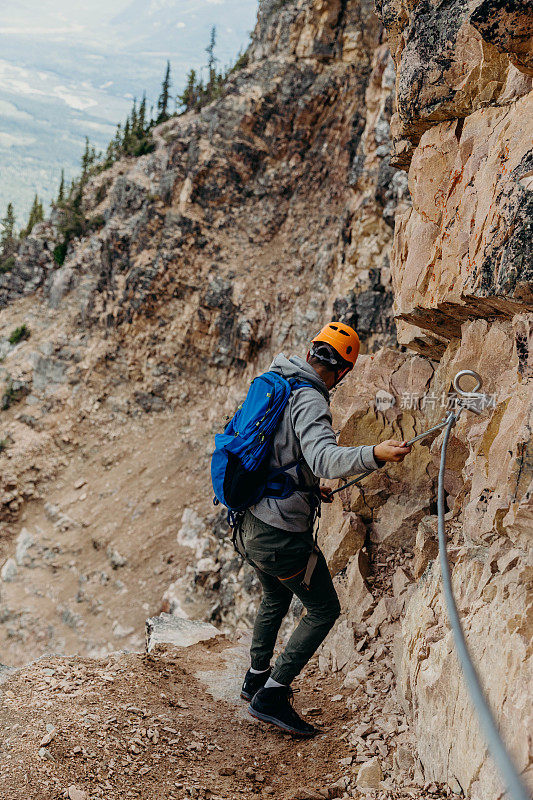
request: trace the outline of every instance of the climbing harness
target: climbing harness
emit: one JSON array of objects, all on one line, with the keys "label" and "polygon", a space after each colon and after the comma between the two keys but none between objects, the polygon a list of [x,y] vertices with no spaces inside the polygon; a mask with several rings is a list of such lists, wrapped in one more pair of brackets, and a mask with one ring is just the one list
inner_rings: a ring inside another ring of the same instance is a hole
[{"label": "climbing harness", "polygon": [[313,492],[311,496],[311,529],[313,532],[313,546],[306,565],[304,576],[301,583],[302,588],[309,590],[313,573],[318,562],[318,558],[320,553],[320,549],[318,545],[318,537],[321,514],[321,502],[318,493]]},{"label": "climbing harness", "polygon": [[[472,370],[461,370],[454,378],[453,385],[458,394],[457,409],[450,412],[443,421],[407,442],[409,445],[444,427],[444,435],[441,449],[437,499],[438,519],[438,542],[444,594],[450,625],[452,630],[456,649],[465,682],[489,751],[499,771],[504,784],[512,800],[531,800],[518,772],[503,742],[495,720],[484,693],[478,673],[471,659],[453,592],[450,566],[448,558],[445,528],[445,502],[444,479],[448,443],[451,431],[463,411],[467,409],[479,414],[487,404],[487,396],[479,391],[482,386],[482,378]],[[462,379],[467,376],[474,378],[477,383],[472,391],[465,391],[461,386]],[[351,485],[358,483],[373,471],[369,471],[331,493],[333,494]]]},{"label": "climbing harness", "polygon": [[[313,533],[313,541],[312,548],[305,566],[294,575],[284,578],[279,578],[281,581],[290,579],[304,571],[304,575],[301,582],[302,588],[309,590],[313,574],[321,551],[318,545],[318,535],[320,523],[321,511],[321,506],[318,493],[312,492],[311,500],[310,528]],[[229,523],[232,530],[232,543],[235,550],[240,557],[249,563],[252,567],[257,568],[252,559],[247,555],[244,544],[242,529],[245,513],[245,511],[229,512],[228,517]]]},{"label": "climbing harness", "polygon": [[302,587],[309,591],[312,577],[317,564],[320,551],[317,543],[315,541],[312,551],[310,555],[305,569],[305,573],[303,579],[301,583]]}]

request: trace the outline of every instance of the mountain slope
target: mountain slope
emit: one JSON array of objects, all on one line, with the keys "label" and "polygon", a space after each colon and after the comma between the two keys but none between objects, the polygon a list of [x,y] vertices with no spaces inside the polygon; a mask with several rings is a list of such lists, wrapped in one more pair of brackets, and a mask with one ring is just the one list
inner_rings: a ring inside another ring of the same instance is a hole
[{"label": "mountain slope", "polygon": [[[102,545],[94,557],[106,575],[107,546],[129,549],[129,526],[113,524],[102,537],[100,520],[116,518],[116,500],[126,508],[126,498],[95,491],[107,439],[135,443],[144,428],[157,441],[167,433],[177,449],[150,454],[170,474],[183,457],[184,487],[191,478],[201,514],[211,500],[207,467],[211,436],[234,409],[250,377],[280,349],[304,347],[326,316],[337,313],[358,326],[366,350],[392,340],[388,264],[394,206],[406,191],[401,177],[388,187],[387,131],[392,85],[391,63],[370,7],[354,4],[337,13],[310,17],[306,3],[288,3],[277,13],[263,5],[248,66],[230,77],[223,97],[198,113],[172,119],[154,131],[155,151],[137,159],[121,161],[90,180],[84,190],[85,216],[99,221],[92,233],[70,245],[64,265],[59,268],[51,254],[60,237],[57,214],[35,228],[18,253],[13,271],[0,276],[4,392],[11,406],[4,414],[4,432],[9,444],[0,458],[10,467],[2,472],[1,518],[7,523],[0,541],[6,558],[12,551],[28,501],[37,505],[30,519],[49,537],[56,522],[44,522],[43,500],[72,504],[70,485],[89,474],[86,504],[100,506],[89,531]],[[113,646],[109,629],[125,596],[110,599],[109,619],[97,639],[59,628],[57,636],[68,652]],[[186,502],[179,490],[167,499],[176,525],[167,529],[166,551],[176,531]],[[12,649],[17,662],[52,645],[30,638]],[[65,586],[53,599],[64,607],[72,602],[74,589],[68,570],[60,573]],[[9,333],[24,322],[30,330],[30,339],[9,345]],[[159,535],[164,529],[154,516],[133,535]],[[134,493],[145,495],[144,480],[130,464]],[[155,596],[146,597],[151,613],[162,603],[161,590],[154,587]],[[317,23],[322,43],[319,55],[312,55]],[[134,616],[138,628],[144,616],[140,602]],[[150,570],[161,566],[155,551]],[[11,586],[4,600],[11,609]],[[125,470],[117,463],[116,481]],[[29,614],[38,617],[37,600]]]}]

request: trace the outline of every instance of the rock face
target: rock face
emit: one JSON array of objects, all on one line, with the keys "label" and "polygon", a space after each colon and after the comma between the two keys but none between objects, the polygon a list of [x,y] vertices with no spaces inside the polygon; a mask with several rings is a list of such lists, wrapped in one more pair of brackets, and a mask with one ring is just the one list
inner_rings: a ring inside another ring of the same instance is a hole
[{"label": "rock face", "polygon": [[425,2],[418,2],[407,5],[395,0],[378,0],[377,9],[387,30],[393,57],[397,66],[396,87],[397,110],[392,121],[395,142],[394,161],[404,167],[408,165],[414,149],[425,131],[442,121],[465,118],[478,109],[493,105],[505,105],[527,92],[531,84],[522,76],[531,72],[529,43],[532,25],[530,8],[519,0],[505,4],[489,0],[481,3],[452,0],[447,5],[445,14],[442,7]]},{"label": "rock face", "polygon": [[432,357],[440,357],[450,339],[460,337],[461,326],[465,320],[495,316],[510,319],[519,312],[533,310],[531,258],[530,254],[532,206],[531,179],[531,141],[527,133],[533,122],[530,69],[527,54],[533,23],[531,10],[519,2],[504,4],[489,1],[481,3],[451,2],[446,10],[420,2],[407,8],[400,3],[386,0],[380,7],[396,64],[397,112],[390,124],[397,156],[391,160],[409,168],[409,185],[413,206],[397,216],[393,258],[394,310],[399,323],[399,341]]},{"label": "rock face", "polygon": [[[532,205],[531,158],[532,105],[530,51],[525,43],[531,31],[531,10],[521,3],[450,3],[446,8],[421,2],[407,6],[391,1],[379,6],[396,64],[396,114],[390,127],[395,141],[392,162],[408,166],[412,206],[397,213],[391,268],[399,341],[422,356],[383,350],[362,358],[357,377],[347,380],[335,397],[334,410],[342,444],[365,443],[392,436],[406,439],[439,420],[453,401],[450,392],[454,375],[462,368],[475,369],[483,378],[488,405],[479,416],[465,411],[451,436],[445,480],[448,542],[454,590],[472,656],[514,761],[531,788],[531,707],[523,704],[531,689],[531,535],[533,528],[533,376],[531,356],[533,325],[531,254]],[[372,594],[362,616],[358,593],[343,593],[345,615],[339,625],[349,625],[362,640],[342,666],[352,684],[363,660],[365,636],[379,636],[394,651],[398,688],[417,740],[419,767],[427,780],[444,781],[474,800],[503,796],[502,784],[487,753],[457,661],[442,594],[437,553],[435,503],[440,438],[419,443],[402,467],[392,466],[366,480],[363,486],[342,492],[344,515],[328,510],[325,525],[339,546],[329,555],[332,566],[346,561],[345,520],[355,514],[366,527],[365,545],[370,548],[370,575],[357,578]],[[325,645],[322,665],[336,666],[335,631]]]},{"label": "rock face", "polygon": [[531,46],[531,38],[533,34],[533,16],[528,3],[523,0],[512,0],[511,2],[497,3],[492,0],[485,0],[476,7],[470,18],[470,22],[481,34],[484,40],[495,46],[498,51],[507,55],[510,61],[522,72],[527,75],[533,75],[533,54]]},{"label": "rock face", "polygon": [[459,338],[462,323],[474,317],[495,316],[510,319],[518,313],[533,310],[531,287],[533,276],[530,253],[533,200],[528,178],[531,167],[531,144],[525,131],[533,127],[533,102],[530,94],[505,107],[477,110],[460,123],[454,120],[440,123],[424,133],[414,154],[409,172],[409,184],[413,201],[412,210],[398,216],[393,259],[396,316],[423,329],[422,333],[403,325],[399,339],[404,344],[414,343],[420,352],[437,355],[451,338]]},{"label": "rock face", "polygon": [[262,2],[247,67],[233,73],[220,100],[195,113],[172,119],[154,132],[156,151],[131,162],[121,162],[90,180],[84,195],[87,218],[100,218],[105,224],[70,247],[62,268],[53,263],[54,221],[37,229],[17,257],[15,269],[4,277],[4,303],[39,286],[54,308],[66,294],[80,288],[80,321],[120,328],[125,336],[135,318],[157,314],[166,322],[157,335],[177,354],[226,370],[254,362],[261,348],[301,345],[332,311],[357,324],[368,349],[391,337],[389,255],[395,206],[408,195],[405,177],[389,166],[389,133],[394,73],[387,47],[380,44],[382,29],[368,1],[327,4],[295,0],[282,4]]}]

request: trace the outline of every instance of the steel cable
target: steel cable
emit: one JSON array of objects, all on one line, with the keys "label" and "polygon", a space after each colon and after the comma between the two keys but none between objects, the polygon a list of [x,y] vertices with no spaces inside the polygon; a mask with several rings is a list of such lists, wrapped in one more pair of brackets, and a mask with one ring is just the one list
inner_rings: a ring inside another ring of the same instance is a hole
[{"label": "steel cable", "polygon": [[532,800],[523,784],[519,774],[503,742],[493,715],[484,694],[478,674],[470,657],[452,589],[451,572],[447,554],[445,530],[444,477],[448,442],[451,430],[459,415],[451,412],[446,426],[442,445],[438,481],[438,542],[444,594],[450,624],[453,633],[456,649],[467,687],[489,750],[499,770],[504,784],[512,800]]}]

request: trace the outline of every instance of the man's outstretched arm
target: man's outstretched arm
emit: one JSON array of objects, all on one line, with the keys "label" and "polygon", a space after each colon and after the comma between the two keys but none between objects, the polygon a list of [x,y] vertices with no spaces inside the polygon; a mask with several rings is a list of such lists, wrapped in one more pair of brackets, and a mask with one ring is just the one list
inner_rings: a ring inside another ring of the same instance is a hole
[{"label": "man's outstretched arm", "polygon": [[301,390],[295,394],[291,410],[293,426],[300,443],[304,458],[314,475],[320,478],[336,478],[347,477],[363,471],[376,469],[387,461],[401,461],[412,449],[395,440],[387,440],[374,446],[343,447],[338,445],[332,426],[332,418],[327,402],[318,392]]}]

